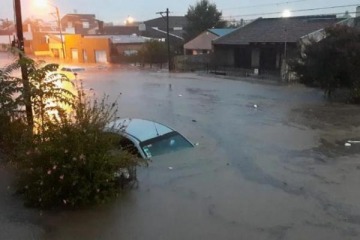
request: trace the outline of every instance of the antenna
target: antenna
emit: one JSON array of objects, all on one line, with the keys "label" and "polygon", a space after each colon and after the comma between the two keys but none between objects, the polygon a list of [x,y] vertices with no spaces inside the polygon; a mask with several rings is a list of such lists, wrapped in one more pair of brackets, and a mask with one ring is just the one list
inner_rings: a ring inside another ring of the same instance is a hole
[{"label": "antenna", "polygon": [[159,134],[158,130],[156,126],[156,124],[157,123],[153,122],[155,130],[156,130],[157,136],[159,136]]}]

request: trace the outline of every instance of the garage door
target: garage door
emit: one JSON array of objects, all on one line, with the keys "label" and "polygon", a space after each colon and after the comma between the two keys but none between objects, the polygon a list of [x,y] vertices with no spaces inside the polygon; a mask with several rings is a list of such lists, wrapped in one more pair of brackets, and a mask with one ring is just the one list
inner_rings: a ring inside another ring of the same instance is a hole
[{"label": "garage door", "polygon": [[96,63],[107,63],[107,59],[106,52],[107,51],[97,50],[95,52],[95,57]]}]

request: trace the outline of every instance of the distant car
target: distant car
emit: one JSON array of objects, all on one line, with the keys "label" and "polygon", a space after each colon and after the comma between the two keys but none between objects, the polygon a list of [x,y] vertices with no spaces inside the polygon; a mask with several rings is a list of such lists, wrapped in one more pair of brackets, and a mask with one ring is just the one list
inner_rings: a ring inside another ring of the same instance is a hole
[{"label": "distant car", "polygon": [[138,155],[145,159],[164,154],[171,152],[194,147],[194,145],[182,135],[176,131],[162,124],[148,120],[140,119],[125,118],[117,120],[108,124],[105,131],[118,134],[122,136],[128,140],[128,142],[124,141],[121,144],[129,146],[129,144],[133,144],[133,149],[136,149]]}]

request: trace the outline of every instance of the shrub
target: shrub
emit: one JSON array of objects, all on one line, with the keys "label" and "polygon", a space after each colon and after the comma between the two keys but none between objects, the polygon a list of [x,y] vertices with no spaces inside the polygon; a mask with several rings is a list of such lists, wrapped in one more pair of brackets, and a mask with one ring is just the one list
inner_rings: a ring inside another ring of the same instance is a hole
[{"label": "shrub", "polygon": [[116,196],[120,190],[116,173],[120,169],[131,169],[140,164],[141,160],[118,147],[120,136],[112,135],[102,132],[109,120],[115,118],[116,104],[107,104],[107,96],[102,101],[90,100],[86,97],[83,91],[79,91],[79,95],[75,103],[75,114],[71,116],[63,114],[56,118],[46,122],[46,126],[40,134],[34,134],[29,141],[25,141],[18,150],[18,166],[20,170],[20,175],[18,183],[18,188],[23,195],[27,205],[35,207],[45,208],[62,206],[67,207],[76,207],[104,202]]},{"label": "shrub", "polygon": [[[24,198],[25,202],[28,206],[43,208],[69,207],[74,208],[104,202],[116,196],[119,192],[119,172],[131,174],[121,184],[126,184],[131,180],[136,180],[135,172],[136,166],[144,162],[126,151],[119,147],[120,136],[103,132],[105,125],[116,118],[118,106],[114,103],[108,103],[109,99],[105,95],[99,102],[95,96],[90,97],[86,95],[81,85],[75,94],[64,87],[62,83],[70,81],[64,76],[49,78],[47,73],[51,70],[46,67],[40,69],[38,64],[32,60],[26,57],[1,71],[0,92],[0,143],[6,143],[7,154],[18,171],[17,190]],[[24,107],[23,92],[21,79],[12,77],[10,73],[21,65],[25,66],[29,76],[31,100],[35,126],[28,126],[23,111]]]}]

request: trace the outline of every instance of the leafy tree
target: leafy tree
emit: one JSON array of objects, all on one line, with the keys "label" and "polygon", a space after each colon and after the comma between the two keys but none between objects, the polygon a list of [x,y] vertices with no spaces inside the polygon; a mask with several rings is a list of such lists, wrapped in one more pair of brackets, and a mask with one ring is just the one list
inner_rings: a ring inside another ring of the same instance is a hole
[{"label": "leafy tree", "polygon": [[325,29],[326,37],[319,42],[312,42],[304,47],[303,51],[299,53],[296,59],[290,61],[290,67],[297,75],[300,81],[305,84],[322,88],[327,96],[331,97],[334,91],[339,88],[345,88],[351,91],[353,100],[360,101],[360,32],[352,27],[338,25],[336,26]]},{"label": "leafy tree", "polygon": [[187,39],[189,40],[195,37],[202,32],[210,28],[222,28],[226,26],[226,22],[221,20],[222,12],[217,10],[216,4],[212,4],[207,0],[201,0],[194,6],[189,6],[187,14],[185,16],[187,19],[188,23],[186,27]]},{"label": "leafy tree", "polygon": [[161,64],[167,61],[167,48],[165,43],[154,40],[150,40],[145,43],[139,53],[139,57],[143,60],[140,61],[143,63],[149,63],[151,67],[152,65],[153,64]]}]

